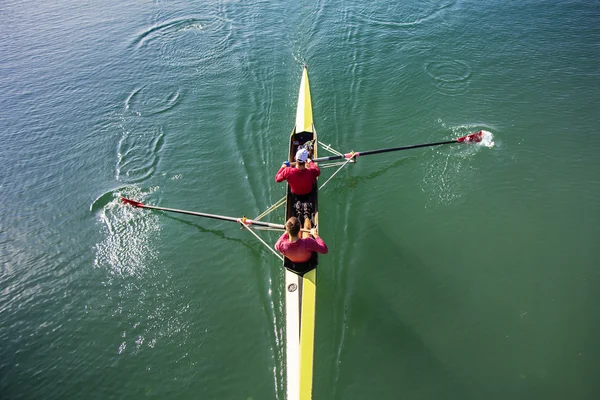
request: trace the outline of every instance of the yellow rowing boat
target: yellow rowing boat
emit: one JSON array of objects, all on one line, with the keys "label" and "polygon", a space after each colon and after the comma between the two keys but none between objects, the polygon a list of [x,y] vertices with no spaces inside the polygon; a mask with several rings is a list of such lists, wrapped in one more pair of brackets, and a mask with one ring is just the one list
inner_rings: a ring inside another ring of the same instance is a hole
[{"label": "yellow rowing boat", "polygon": [[[298,268],[286,258],[284,262],[286,279],[286,373],[287,400],[303,400],[312,398],[313,369],[316,293],[316,274],[317,256],[315,252],[313,258],[307,264]],[[304,65],[299,92],[295,126],[291,134],[288,158],[290,162],[294,162],[294,157],[298,148],[304,146],[309,149],[311,159],[317,158],[317,135],[313,122],[311,97],[307,69]],[[312,204],[313,210],[311,217],[311,225],[318,230],[318,204],[317,200],[318,186],[315,181],[309,200]],[[286,204],[286,220],[295,215],[294,204],[296,200],[288,185]]]}]

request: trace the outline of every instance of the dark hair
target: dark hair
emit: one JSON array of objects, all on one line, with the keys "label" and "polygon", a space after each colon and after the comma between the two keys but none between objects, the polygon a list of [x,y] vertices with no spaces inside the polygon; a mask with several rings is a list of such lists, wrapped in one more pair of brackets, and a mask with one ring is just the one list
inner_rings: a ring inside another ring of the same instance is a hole
[{"label": "dark hair", "polygon": [[300,221],[295,217],[291,217],[286,223],[286,229],[291,236],[297,236],[300,231]]}]

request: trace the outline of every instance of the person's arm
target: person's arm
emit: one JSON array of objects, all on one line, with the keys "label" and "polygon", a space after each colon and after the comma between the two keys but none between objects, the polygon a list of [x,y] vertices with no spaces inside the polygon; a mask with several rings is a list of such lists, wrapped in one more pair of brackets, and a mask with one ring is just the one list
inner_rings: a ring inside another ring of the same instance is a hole
[{"label": "person's arm", "polygon": [[275,249],[282,253],[288,248],[287,243],[289,243],[288,238],[288,233],[284,232],[282,236],[278,239],[275,245]]},{"label": "person's arm", "polygon": [[284,181],[287,177],[289,172],[289,167],[284,163],[281,167],[277,173],[275,177],[276,182],[280,182]]},{"label": "person's arm", "polygon": [[315,251],[322,254],[327,254],[328,252],[328,248],[324,241],[320,238],[315,229],[311,229],[311,233],[314,237],[314,239],[310,240],[310,244],[309,247],[311,251]]},{"label": "person's arm", "polygon": [[316,164],[311,160],[310,159],[306,161],[309,161],[308,168],[309,169],[314,170],[316,175],[315,175],[316,177],[320,176],[320,170]]}]

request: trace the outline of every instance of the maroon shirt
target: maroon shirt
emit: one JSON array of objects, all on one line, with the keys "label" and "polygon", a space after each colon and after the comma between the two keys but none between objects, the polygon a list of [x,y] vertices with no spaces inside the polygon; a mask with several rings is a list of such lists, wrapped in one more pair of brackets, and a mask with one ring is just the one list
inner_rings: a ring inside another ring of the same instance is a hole
[{"label": "maroon shirt", "polygon": [[274,247],[285,256],[293,262],[299,263],[308,261],[311,257],[313,251],[323,254],[327,254],[328,250],[327,246],[319,236],[315,239],[311,238],[301,238],[297,241],[293,243],[289,241],[287,231],[277,241]]},{"label": "maroon shirt", "polygon": [[313,183],[320,174],[320,169],[311,161],[305,169],[301,170],[295,167],[290,167],[282,166],[277,173],[275,178],[276,182],[280,182],[287,180],[291,188],[292,193],[299,195],[304,195],[309,194],[312,190]]}]

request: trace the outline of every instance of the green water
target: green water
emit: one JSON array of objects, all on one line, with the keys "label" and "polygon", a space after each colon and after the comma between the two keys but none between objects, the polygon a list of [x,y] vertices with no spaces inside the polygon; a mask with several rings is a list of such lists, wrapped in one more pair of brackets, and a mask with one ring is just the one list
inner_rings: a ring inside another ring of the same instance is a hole
[{"label": "green water", "polygon": [[[284,195],[284,186],[274,183],[274,175],[286,155],[303,63],[309,67],[315,122],[321,141],[344,153],[453,139],[482,129],[492,133],[495,146],[452,145],[365,157],[340,172],[320,193],[320,231],[330,250],[320,263],[316,329],[314,399],[595,399],[600,397],[598,374],[600,319],[597,309],[600,278],[599,177],[600,2],[590,0],[556,3],[540,1],[508,2],[448,1],[414,2],[209,2],[157,1],[54,2],[6,0],[0,7],[0,116],[3,123],[0,161],[0,399],[285,399],[283,271],[278,260],[251,235],[230,223],[125,207],[117,199],[122,195],[154,205],[226,215],[255,217]],[[273,245],[278,234],[267,232],[260,236]],[[282,223],[281,209],[265,219]],[[335,169],[323,169],[323,183]]]}]

